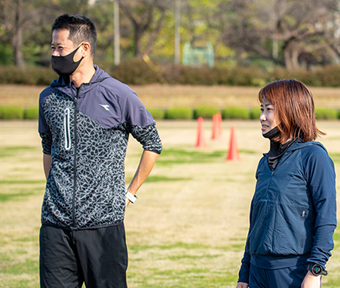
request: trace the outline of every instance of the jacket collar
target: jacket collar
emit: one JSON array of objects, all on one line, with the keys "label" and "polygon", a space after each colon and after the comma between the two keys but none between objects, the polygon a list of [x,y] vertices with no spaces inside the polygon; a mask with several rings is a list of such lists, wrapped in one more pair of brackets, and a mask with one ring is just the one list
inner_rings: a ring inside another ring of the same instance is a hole
[{"label": "jacket collar", "polygon": [[[101,82],[111,76],[101,69],[96,65],[94,65],[95,70],[96,70],[90,82],[91,83],[84,83],[80,86],[79,93],[79,98],[80,98],[85,94],[94,88]],[[65,94],[70,95],[68,96],[72,97],[72,95],[77,95],[77,89],[74,84],[69,81],[69,77],[64,77],[60,76],[60,77],[52,82],[50,86]]]},{"label": "jacket collar", "polygon": [[[297,138],[284,153],[280,159],[279,160],[276,166],[281,164],[290,157],[290,156],[293,152],[304,148],[313,145],[317,145],[319,146],[327,152],[326,148],[319,142],[313,141],[304,142],[301,138]],[[265,158],[267,158],[266,162],[268,163],[269,152],[263,154]]]}]

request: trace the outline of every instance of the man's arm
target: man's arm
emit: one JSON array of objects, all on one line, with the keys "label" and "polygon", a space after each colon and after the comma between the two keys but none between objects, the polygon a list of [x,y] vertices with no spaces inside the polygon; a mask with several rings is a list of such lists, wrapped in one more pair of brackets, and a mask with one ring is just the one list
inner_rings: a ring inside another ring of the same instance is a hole
[{"label": "man's arm", "polygon": [[43,166],[46,179],[47,180],[49,173],[51,167],[52,159],[51,155],[43,153]]},{"label": "man's arm", "polygon": [[[146,150],[144,150],[138,167],[134,176],[128,188],[128,190],[131,194],[135,195],[136,194],[138,190],[147,178],[151,171],[159,155],[158,153],[153,152]],[[127,206],[130,202],[127,198]]]}]

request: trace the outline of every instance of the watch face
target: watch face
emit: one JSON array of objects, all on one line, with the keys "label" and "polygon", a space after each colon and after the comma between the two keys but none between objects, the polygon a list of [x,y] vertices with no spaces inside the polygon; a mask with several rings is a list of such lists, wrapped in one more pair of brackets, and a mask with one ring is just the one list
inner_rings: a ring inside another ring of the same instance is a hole
[{"label": "watch face", "polygon": [[315,265],[317,264],[313,265],[312,270],[311,272],[315,275],[320,275],[322,272],[322,267],[319,265]]}]

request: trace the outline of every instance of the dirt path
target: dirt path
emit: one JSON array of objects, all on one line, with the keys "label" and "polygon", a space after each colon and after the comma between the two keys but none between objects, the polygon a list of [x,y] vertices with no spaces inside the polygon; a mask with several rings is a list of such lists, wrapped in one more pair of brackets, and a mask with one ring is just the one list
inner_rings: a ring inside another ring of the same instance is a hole
[{"label": "dirt path", "polygon": [[[195,107],[205,105],[218,107],[222,109],[229,106],[236,106],[253,107],[258,105],[257,97],[260,87],[242,87],[220,86],[214,86],[164,85],[153,84],[142,86],[131,86],[136,92],[144,104],[148,107],[154,107],[165,108],[177,106]],[[0,85],[0,106],[10,105],[28,107],[36,107],[38,104],[38,97],[40,93],[45,87],[41,86],[9,85]],[[310,87],[315,99],[315,103],[317,107],[323,107],[340,108],[340,88],[330,88]]]}]

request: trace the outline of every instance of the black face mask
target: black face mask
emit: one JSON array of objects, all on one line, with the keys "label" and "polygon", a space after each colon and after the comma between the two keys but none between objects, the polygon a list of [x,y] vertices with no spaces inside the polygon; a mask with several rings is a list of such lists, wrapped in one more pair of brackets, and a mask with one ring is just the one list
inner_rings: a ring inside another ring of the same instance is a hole
[{"label": "black face mask", "polygon": [[278,126],[276,126],[264,134],[262,136],[265,138],[271,139],[270,140],[274,138],[280,134],[280,130],[279,130]]},{"label": "black face mask", "polygon": [[52,54],[51,61],[52,67],[54,71],[58,74],[62,76],[68,76],[72,74],[78,67],[83,58],[83,57],[77,62],[73,62],[73,58],[78,49],[80,48],[82,44],[78,47],[72,52],[65,56],[53,56]]}]

